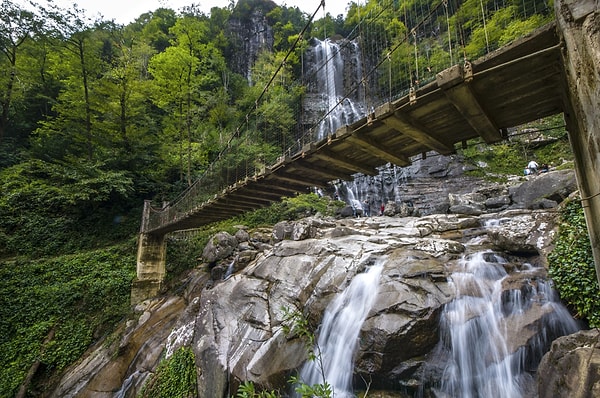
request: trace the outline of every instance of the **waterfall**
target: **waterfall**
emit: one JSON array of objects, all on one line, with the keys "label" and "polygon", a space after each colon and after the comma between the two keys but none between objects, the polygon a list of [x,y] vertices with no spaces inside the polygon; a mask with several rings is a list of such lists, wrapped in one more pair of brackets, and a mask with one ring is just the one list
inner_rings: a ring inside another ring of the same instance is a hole
[{"label": "waterfall", "polygon": [[120,389],[113,394],[113,398],[123,398],[127,397],[126,393],[127,394],[131,387],[135,385],[138,377],[140,377],[141,372],[136,370],[135,372],[131,374],[128,378],[124,380]]},{"label": "waterfall", "polygon": [[317,359],[306,362],[300,373],[300,379],[308,385],[323,384],[323,376],[331,387],[335,398],[354,397],[352,390],[352,380],[354,364],[353,357],[358,341],[359,331],[375,300],[381,272],[383,268],[383,260],[377,264],[369,267],[367,271],[354,277],[349,286],[330,303],[326,309],[320,330],[316,349]]},{"label": "waterfall", "polygon": [[[506,290],[502,286],[508,275],[504,267],[506,260],[491,252],[480,252],[463,259],[458,270],[453,273],[451,279],[456,289],[456,299],[445,306],[441,321],[441,343],[449,359],[441,383],[441,391],[449,396],[467,398],[483,397],[514,398],[527,396],[526,389],[531,377],[525,365],[537,364],[553,339],[559,336],[575,332],[579,327],[556,298],[550,285],[547,281],[530,278],[526,288]],[[529,341],[527,347],[513,349],[509,335],[515,336],[527,322],[520,317],[534,305],[542,314],[540,332]],[[516,324],[519,331],[511,330]],[[522,273],[529,272],[525,268]]]},{"label": "waterfall", "polygon": [[233,274],[236,261],[238,260],[238,256],[236,256],[229,264],[227,269],[223,277],[223,280],[227,280]]},{"label": "waterfall", "polygon": [[347,198],[347,202],[351,206],[353,210],[354,216],[359,216],[363,214],[363,206],[359,198],[359,194],[356,185],[354,181],[346,183],[341,184],[346,186]]},{"label": "waterfall", "polygon": [[362,71],[359,66],[361,65],[359,57],[360,53],[358,45],[353,42],[351,48],[351,59],[345,61],[339,44],[327,39],[323,41],[316,40],[314,49],[316,68],[316,88],[320,96],[321,112],[325,116],[318,126],[317,139],[323,139],[341,127],[355,122],[365,114],[361,105],[357,105],[352,99],[346,96],[344,85],[344,72],[346,61],[354,66],[354,76],[349,77],[354,85],[360,82]]}]

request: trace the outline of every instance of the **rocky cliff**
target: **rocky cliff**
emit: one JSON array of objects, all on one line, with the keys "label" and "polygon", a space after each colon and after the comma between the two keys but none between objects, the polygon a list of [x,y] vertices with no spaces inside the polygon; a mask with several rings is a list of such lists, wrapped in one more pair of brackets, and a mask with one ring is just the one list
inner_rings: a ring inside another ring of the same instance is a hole
[{"label": "rocky cliff", "polygon": [[245,1],[239,2],[229,22],[228,32],[233,46],[231,50],[232,64],[230,66],[233,71],[242,75],[249,81],[251,81],[251,69],[262,51],[272,51],[274,42],[273,28],[267,21],[266,14],[277,5],[273,2],[266,0],[267,1],[253,3]]},{"label": "rocky cliff", "polygon": [[[306,343],[296,336],[286,334],[282,325],[286,309],[302,311],[317,334],[326,307],[357,275],[376,263],[384,264],[374,305],[363,325],[347,325],[360,329],[354,369],[355,388],[395,391],[399,395],[452,396],[443,381],[453,357],[451,338],[444,327],[445,311],[458,297],[454,273],[463,271],[465,260],[482,255],[485,269],[495,270],[500,286],[496,304],[506,336],[506,355],[522,365],[514,377],[525,396],[537,396],[535,371],[542,356],[556,337],[574,331],[575,326],[564,320],[564,312],[549,293],[545,265],[555,231],[555,203],[574,189],[573,172],[558,172],[494,189],[483,181],[469,195],[458,193],[464,186],[445,178],[446,190],[436,194],[447,206],[434,206],[445,210],[436,213],[418,203],[412,215],[328,218],[316,216],[294,222],[283,222],[270,229],[248,230],[241,225],[236,235],[216,234],[204,251],[204,262],[189,274],[182,290],[142,303],[135,308],[136,317],[123,326],[120,337],[111,343],[100,346],[67,373],[52,396],[58,397],[73,396],[135,396],[160,359],[182,346],[192,347],[196,357],[199,394],[203,397],[232,396],[239,381],[250,380],[265,388],[288,389],[286,380],[307,358]],[[479,297],[484,291],[471,285],[466,296]]]}]

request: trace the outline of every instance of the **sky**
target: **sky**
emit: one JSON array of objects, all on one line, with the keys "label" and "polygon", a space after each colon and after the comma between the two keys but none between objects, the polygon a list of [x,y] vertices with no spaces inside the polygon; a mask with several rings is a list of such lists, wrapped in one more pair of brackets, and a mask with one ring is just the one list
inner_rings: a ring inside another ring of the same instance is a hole
[{"label": "sky", "polygon": [[[177,10],[184,6],[190,5],[193,3],[199,4],[202,11],[208,14],[212,7],[225,7],[229,4],[229,0],[99,0],[78,0],[74,1],[62,0],[53,0],[54,3],[62,8],[71,8],[74,3],[77,4],[78,8],[86,10],[88,16],[93,17],[101,14],[106,20],[110,20],[114,19],[117,23],[126,24],[133,21],[142,14],[149,11],[153,11],[161,7],[165,7]],[[280,5],[285,5],[289,7],[299,7],[302,12],[312,15],[320,4],[321,0],[274,0],[274,2]],[[340,14],[345,14],[345,9],[351,0],[325,0],[325,11],[330,13],[334,17]],[[318,19],[323,16],[323,9],[320,9],[315,18]],[[26,0],[19,0],[14,3],[22,4]],[[39,3],[44,4],[44,0],[38,0]]]}]

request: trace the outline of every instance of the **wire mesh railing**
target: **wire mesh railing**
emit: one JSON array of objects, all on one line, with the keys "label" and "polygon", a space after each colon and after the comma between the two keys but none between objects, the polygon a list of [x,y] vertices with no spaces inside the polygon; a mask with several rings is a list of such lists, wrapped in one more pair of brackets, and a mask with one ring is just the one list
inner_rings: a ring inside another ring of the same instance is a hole
[{"label": "wire mesh railing", "polygon": [[[255,81],[256,99],[237,128],[232,132],[219,154],[198,179],[174,201],[161,207],[149,206],[142,224],[145,230],[150,231],[188,216],[209,200],[236,184],[259,175],[288,157],[298,153],[306,145],[326,138],[338,129],[367,115],[380,105],[405,96],[435,79],[436,74],[447,68],[478,58],[545,24],[554,18],[552,6],[547,0],[465,0],[414,1],[380,0],[350,7],[345,23],[355,26],[346,37],[336,36],[325,39],[311,38],[309,31],[319,10],[326,12],[325,1],[314,12],[286,54],[263,54],[261,69],[257,67]],[[264,74],[270,65],[272,74]]]}]

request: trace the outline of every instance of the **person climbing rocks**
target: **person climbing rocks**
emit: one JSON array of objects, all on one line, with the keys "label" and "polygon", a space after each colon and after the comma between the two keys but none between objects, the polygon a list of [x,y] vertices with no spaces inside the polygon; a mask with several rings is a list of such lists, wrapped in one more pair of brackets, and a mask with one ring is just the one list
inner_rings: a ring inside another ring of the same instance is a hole
[{"label": "person climbing rocks", "polygon": [[384,202],[381,202],[380,212],[380,216],[383,216],[384,214],[385,206]]},{"label": "person climbing rocks", "polygon": [[537,162],[534,161],[536,160],[531,160],[527,165],[527,166],[524,172],[525,175],[536,174],[537,174],[538,168],[539,166]]}]

